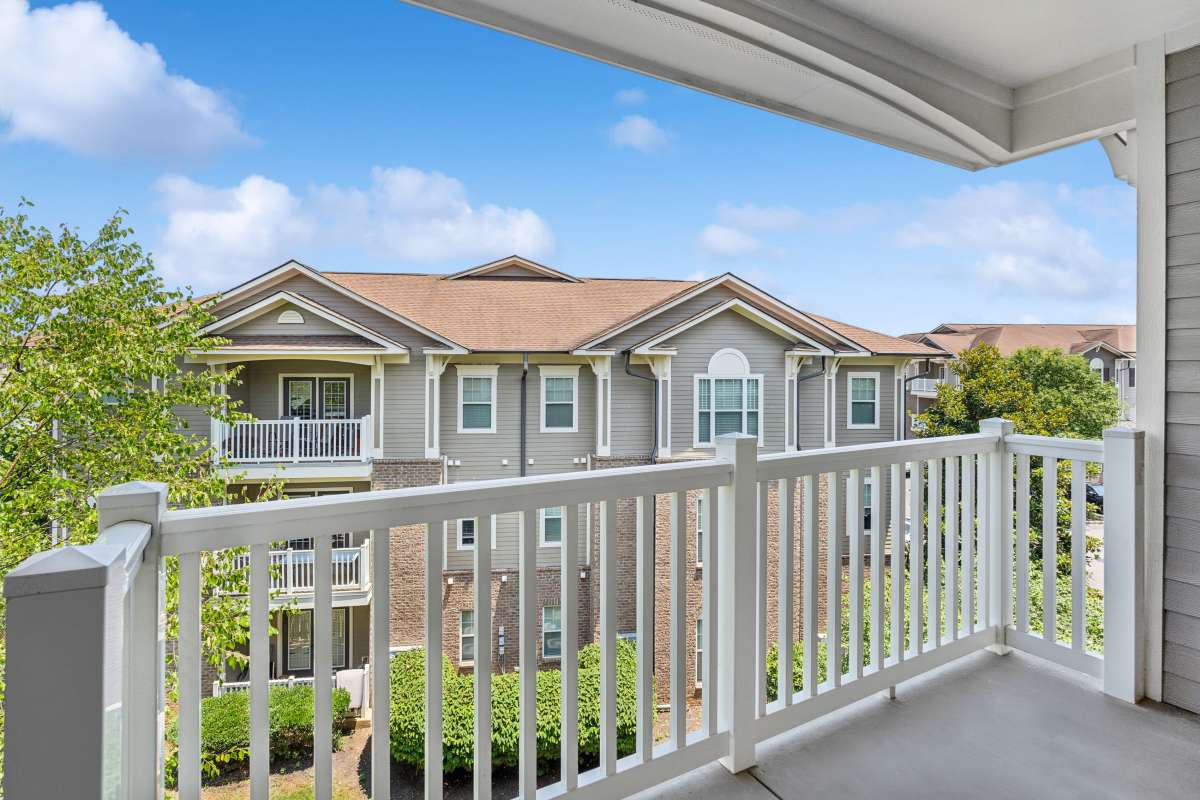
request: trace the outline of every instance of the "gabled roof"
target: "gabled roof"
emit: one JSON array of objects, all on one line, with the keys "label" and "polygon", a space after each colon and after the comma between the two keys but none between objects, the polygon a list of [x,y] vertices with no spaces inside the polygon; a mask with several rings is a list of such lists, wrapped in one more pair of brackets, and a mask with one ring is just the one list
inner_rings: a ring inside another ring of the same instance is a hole
[{"label": "gabled roof", "polygon": [[512,255],[501,259],[445,276],[446,280],[453,280],[467,278],[491,277],[500,272],[507,272],[503,277],[539,277],[554,280],[561,280],[569,282],[580,282],[580,279],[549,267],[516,255]]},{"label": "gabled roof", "polygon": [[1005,357],[1024,347],[1033,346],[1061,350],[1068,353],[1083,353],[1097,348],[1106,349],[1123,358],[1134,358],[1136,353],[1136,325],[1056,324],[1018,324],[944,323],[927,333],[906,334],[906,338],[915,337],[941,348],[952,356],[979,344],[988,344],[997,348]]},{"label": "gabled roof", "polygon": [[[204,328],[205,333],[216,334],[233,329],[275,309],[288,305],[296,306],[331,322],[347,331],[348,336],[309,335],[303,334],[257,335],[253,338],[265,340],[321,340],[350,338],[373,345],[388,352],[408,353],[408,347],[301,294],[289,291],[279,291],[230,315],[217,319]],[[225,337],[231,340],[244,340],[249,337],[232,334]],[[216,349],[227,349],[231,346],[224,346]]]},{"label": "gabled roof", "polygon": [[634,345],[630,349],[635,353],[646,353],[654,350],[662,344],[691,328],[726,311],[731,311],[749,319],[769,330],[796,343],[798,348],[820,355],[834,355],[834,351],[827,346],[794,329],[784,321],[770,315],[738,298],[733,298],[714,305]]}]

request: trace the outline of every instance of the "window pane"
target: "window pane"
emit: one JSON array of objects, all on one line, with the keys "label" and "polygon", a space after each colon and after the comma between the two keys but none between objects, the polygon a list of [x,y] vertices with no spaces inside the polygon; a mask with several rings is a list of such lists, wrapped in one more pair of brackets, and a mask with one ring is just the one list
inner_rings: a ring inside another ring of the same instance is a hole
[{"label": "window pane", "polygon": [[464,636],[474,636],[474,617],[473,610],[463,610],[461,613],[461,631]]},{"label": "window pane", "polygon": [[543,658],[561,657],[561,643],[562,639],[561,626],[561,611],[559,607],[548,606],[543,608],[542,618],[543,624]]},{"label": "window pane", "polygon": [[470,546],[474,544],[475,538],[475,523],[474,519],[464,519],[459,521],[460,531],[460,543],[464,546]]},{"label": "window pane", "polygon": [[874,401],[875,397],[875,379],[872,377],[851,377],[851,386],[852,400]]},{"label": "window pane", "polygon": [[703,442],[711,442],[711,418],[709,412],[705,411],[699,415],[698,422],[698,441]]},{"label": "window pane", "polygon": [[562,520],[563,508],[558,508],[548,508],[544,510],[543,525],[543,538],[546,543],[561,543],[563,518]]},{"label": "window pane", "polygon": [[491,422],[491,407],[490,403],[485,404],[481,403],[464,404],[462,411],[464,429],[489,429],[492,427]]},{"label": "window pane", "polygon": [[545,405],[545,426],[548,428],[571,428],[574,424],[574,408],[572,404],[568,403],[553,403]]},{"label": "window pane", "polygon": [[699,382],[699,393],[698,408],[701,410],[711,410],[711,381],[708,379],[701,379]]},{"label": "window pane", "polygon": [[574,378],[570,377],[547,377],[545,380],[545,399],[547,403],[569,403],[573,402],[574,384]]},{"label": "window pane", "polygon": [[561,657],[561,632],[545,632],[543,642],[543,658],[556,658]]},{"label": "window pane", "polygon": [[322,380],[321,384],[322,398],[322,414],[325,418],[338,419],[344,419],[348,417],[348,381],[340,380]]},{"label": "window pane", "polygon": [[346,646],[346,609],[334,609],[332,616],[332,666],[336,668],[345,668]]},{"label": "window pane", "polygon": [[749,435],[758,436],[758,412],[747,412],[747,428],[746,433]]},{"label": "window pane", "polygon": [[756,380],[748,380],[746,381],[747,401],[746,405],[747,409],[752,409],[757,410],[759,406],[759,382]]},{"label": "window pane", "polygon": [[310,612],[304,611],[288,614],[288,670],[308,670],[312,669],[311,652],[311,627],[312,617]]},{"label": "window pane", "polygon": [[720,410],[742,410],[743,381],[739,379],[716,379],[715,384],[715,409]]},{"label": "window pane", "polygon": [[466,636],[464,635],[461,640],[461,644],[460,661],[474,661],[474,635]]},{"label": "window pane", "polygon": [[288,384],[288,412],[290,416],[310,419],[313,415],[313,382],[309,380],[290,380]]},{"label": "window pane", "polygon": [[853,402],[851,405],[851,424],[875,424],[875,404],[872,402]]},{"label": "window pane", "polygon": [[741,432],[742,422],[742,411],[730,412],[723,412],[719,411],[715,413],[715,433],[718,436],[728,433],[736,433]]},{"label": "window pane", "polygon": [[560,607],[547,606],[543,608],[543,626],[545,630],[552,631],[556,631],[561,630],[561,611]]},{"label": "window pane", "polygon": [[492,379],[489,377],[462,377],[462,398],[464,402],[479,402],[490,403],[491,399],[491,383]]}]

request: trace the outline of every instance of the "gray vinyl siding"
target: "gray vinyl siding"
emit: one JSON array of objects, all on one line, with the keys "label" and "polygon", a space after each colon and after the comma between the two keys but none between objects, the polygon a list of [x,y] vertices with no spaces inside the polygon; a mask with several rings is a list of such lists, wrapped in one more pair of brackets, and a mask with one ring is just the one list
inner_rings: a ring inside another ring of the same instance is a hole
[{"label": "gray vinyl siding", "polygon": [[666,345],[678,349],[671,362],[671,456],[696,457],[712,456],[713,448],[695,448],[695,375],[708,373],[709,359],[722,348],[738,349],[748,360],[750,374],[762,375],[760,403],[760,424],[762,428],[762,452],[776,452],[784,449],[784,351],[794,343],[764,328],[760,325],[733,311],[726,311],[694,326],[667,341]]},{"label": "gray vinyl siding", "polygon": [[825,443],[823,431],[824,421],[824,391],[825,381],[819,362],[815,365],[803,368],[800,373],[801,380],[797,391],[799,410],[798,447],[802,450],[823,448]]},{"label": "gray vinyl siding", "polygon": [[[611,455],[616,456],[638,456],[647,457],[654,446],[654,383],[629,376],[625,371],[623,355],[613,359],[612,369],[611,406],[612,411],[611,436]],[[648,366],[632,364],[629,369],[636,375],[652,377]]]},{"label": "gray vinyl siding", "polygon": [[702,312],[737,296],[725,286],[718,286],[664,311],[605,341],[599,346],[621,352]]},{"label": "gray vinyl siding", "polygon": [[414,353],[409,364],[384,364],[384,394],[383,449],[385,458],[424,458],[424,444],[425,404],[424,400],[425,358]]},{"label": "gray vinyl siding", "polygon": [[[891,365],[870,364],[854,365],[843,363],[837,374],[834,408],[836,425],[836,446],[858,445],[895,440],[895,368]],[[879,391],[878,428],[851,428],[847,425],[849,376],[863,373],[876,373],[879,380]]]},{"label": "gray vinyl siding", "polygon": [[[313,313],[288,303],[260,314],[223,332],[232,335],[346,335],[350,333],[345,327]],[[280,324],[277,317],[286,310],[294,310],[303,317],[304,322],[299,324]]]},{"label": "gray vinyl siding", "polygon": [[1164,627],[1163,700],[1200,713],[1200,415],[1200,253],[1200,47],[1167,57],[1167,298],[1167,306],[1166,545],[1164,567]]},{"label": "gray vinyl siding", "polygon": [[[458,433],[458,371],[452,363],[441,376],[440,441],[442,454],[462,464],[448,467],[449,482],[458,482],[520,476],[520,400],[522,367],[518,364],[502,364],[496,374],[496,433]],[[577,433],[540,433],[541,380],[538,364],[531,364],[528,371],[526,422],[526,456],[535,462],[526,468],[526,475],[536,475],[586,470],[586,457],[595,449],[595,378],[589,366],[581,365],[577,376],[578,384]],[[496,517],[496,549],[493,555],[493,568],[510,569],[517,567],[519,518],[515,513]],[[447,569],[470,569],[473,563],[472,552],[457,550],[457,530],[449,530],[447,534]],[[560,559],[558,547],[538,547],[538,566],[558,566]],[[584,458],[584,464],[572,464],[574,458]],[[580,559],[587,557],[581,540]]]},{"label": "gray vinyl siding", "polygon": [[262,420],[280,419],[281,375],[352,375],[352,417],[359,418],[370,414],[370,367],[339,362],[298,359],[293,360],[259,361],[246,363],[241,373],[244,389],[248,396],[248,401],[243,410]]},{"label": "gray vinyl siding", "polygon": [[[179,429],[188,432],[204,442],[208,442],[210,431],[210,418],[204,410],[194,406],[185,406],[181,405],[174,408],[175,415],[179,422]],[[205,365],[179,363],[179,368],[186,372],[203,372],[209,368]]]}]

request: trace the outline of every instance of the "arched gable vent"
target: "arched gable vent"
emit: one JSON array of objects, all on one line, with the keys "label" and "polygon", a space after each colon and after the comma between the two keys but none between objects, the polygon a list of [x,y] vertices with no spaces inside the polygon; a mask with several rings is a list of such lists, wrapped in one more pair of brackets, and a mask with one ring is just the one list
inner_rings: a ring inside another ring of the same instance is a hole
[{"label": "arched gable vent", "polygon": [[748,375],[750,370],[748,360],[739,350],[731,348],[725,348],[716,352],[709,361],[708,370],[708,375]]},{"label": "arched gable vent", "polygon": [[280,313],[277,319],[278,324],[304,324],[304,319],[300,312],[294,309],[287,309]]}]

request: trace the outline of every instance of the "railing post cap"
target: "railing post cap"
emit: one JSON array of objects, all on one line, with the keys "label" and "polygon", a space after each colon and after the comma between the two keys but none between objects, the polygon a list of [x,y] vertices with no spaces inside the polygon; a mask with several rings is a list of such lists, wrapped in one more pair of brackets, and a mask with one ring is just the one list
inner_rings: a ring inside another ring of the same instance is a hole
[{"label": "railing post cap", "polygon": [[1144,430],[1132,428],[1127,426],[1118,426],[1104,429],[1103,435],[1104,439],[1115,439],[1138,440],[1144,439],[1145,434]]},{"label": "railing post cap", "polygon": [[980,432],[995,432],[1005,436],[1010,435],[1014,432],[1014,425],[1011,421],[1001,418],[990,418],[979,421],[979,426]]},{"label": "railing post cap", "polygon": [[145,504],[147,496],[153,496],[159,499],[165,505],[167,493],[167,485],[161,482],[143,481],[131,481],[104,489],[97,497],[97,507],[111,509],[121,508]]},{"label": "railing post cap", "polygon": [[96,544],[84,547],[62,547],[36,553],[11,570],[4,578],[4,596],[10,598],[101,587],[106,585],[109,579],[109,571],[124,554],[120,547]]}]

